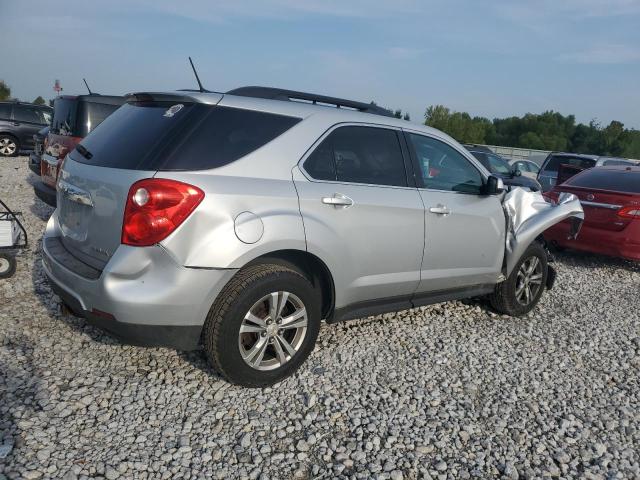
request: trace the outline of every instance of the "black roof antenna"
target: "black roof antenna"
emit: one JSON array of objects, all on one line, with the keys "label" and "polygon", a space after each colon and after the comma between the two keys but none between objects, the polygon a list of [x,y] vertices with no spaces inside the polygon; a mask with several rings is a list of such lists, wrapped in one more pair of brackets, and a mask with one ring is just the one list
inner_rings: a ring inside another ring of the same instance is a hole
[{"label": "black roof antenna", "polygon": [[191,57],[188,57],[190,63],[197,81],[199,87],[199,91],[202,93],[203,92],[207,92],[206,88],[205,90],[200,80],[197,72]]},{"label": "black roof antenna", "polygon": [[83,78],[83,80],[87,89],[88,90],[90,95],[94,94],[93,93],[90,89],[86,80],[86,79]]}]

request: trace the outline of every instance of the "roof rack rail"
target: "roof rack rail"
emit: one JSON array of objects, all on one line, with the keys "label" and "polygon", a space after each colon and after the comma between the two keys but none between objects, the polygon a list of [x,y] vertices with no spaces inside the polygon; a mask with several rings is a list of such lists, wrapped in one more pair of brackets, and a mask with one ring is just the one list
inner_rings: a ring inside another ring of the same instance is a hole
[{"label": "roof rack rail", "polygon": [[374,104],[369,104],[362,102],[296,91],[269,87],[251,86],[232,89],[225,94],[257,98],[287,101],[306,101],[315,104],[334,105],[338,108],[344,107],[362,112],[380,115],[384,116],[393,117],[392,112]]}]

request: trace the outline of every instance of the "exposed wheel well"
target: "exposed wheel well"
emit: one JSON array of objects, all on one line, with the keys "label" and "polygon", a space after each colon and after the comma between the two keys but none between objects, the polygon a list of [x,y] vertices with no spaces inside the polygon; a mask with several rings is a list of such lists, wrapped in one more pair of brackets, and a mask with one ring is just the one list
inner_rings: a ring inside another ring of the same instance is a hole
[{"label": "exposed wheel well", "polygon": [[308,252],[299,250],[279,250],[261,256],[251,261],[248,265],[264,263],[273,263],[286,266],[301,273],[309,279],[314,286],[320,290],[322,302],[322,318],[328,318],[334,309],[335,295],[335,289],[333,279],[329,269],[323,261],[316,256]]}]

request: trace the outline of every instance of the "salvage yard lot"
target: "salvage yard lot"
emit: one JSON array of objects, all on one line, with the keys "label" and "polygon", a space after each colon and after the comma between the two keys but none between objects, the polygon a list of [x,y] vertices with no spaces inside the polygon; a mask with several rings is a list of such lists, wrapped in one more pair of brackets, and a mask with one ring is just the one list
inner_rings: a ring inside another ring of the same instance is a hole
[{"label": "salvage yard lot", "polygon": [[51,209],[33,196],[26,158],[0,159],[0,198],[24,214],[32,245],[20,256],[16,277],[0,281],[0,448],[9,454],[0,460],[0,479],[7,478],[336,478],[486,478],[504,474],[505,478],[573,477],[596,478],[639,478],[640,474],[640,265],[618,260],[566,252],[557,258],[558,281],[529,317],[518,319],[494,315],[480,302],[455,302],[322,327],[315,352],[294,376],[273,387],[260,390],[230,386],[209,369],[202,353],[124,346],[78,318],[63,313],[40,268],[39,239]]}]

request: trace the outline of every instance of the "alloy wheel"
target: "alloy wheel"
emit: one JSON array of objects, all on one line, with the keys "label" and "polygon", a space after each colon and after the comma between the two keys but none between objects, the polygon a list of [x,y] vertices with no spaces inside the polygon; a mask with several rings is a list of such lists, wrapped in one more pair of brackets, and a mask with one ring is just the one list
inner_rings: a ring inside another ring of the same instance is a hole
[{"label": "alloy wheel", "polygon": [[16,153],[17,145],[15,141],[7,137],[3,137],[5,138],[0,138],[0,154],[7,156],[10,156]]},{"label": "alloy wheel", "polygon": [[515,293],[516,299],[520,304],[526,306],[533,302],[542,286],[543,273],[542,270],[542,264],[537,256],[532,256],[523,262],[518,271],[516,279],[516,289]]},{"label": "alloy wheel", "polygon": [[251,307],[244,317],[239,332],[239,347],[242,358],[250,367],[259,370],[271,370],[281,367],[293,358],[303,344],[307,331],[308,317],[305,305],[297,296],[292,293],[284,291],[277,291],[264,296]]}]

